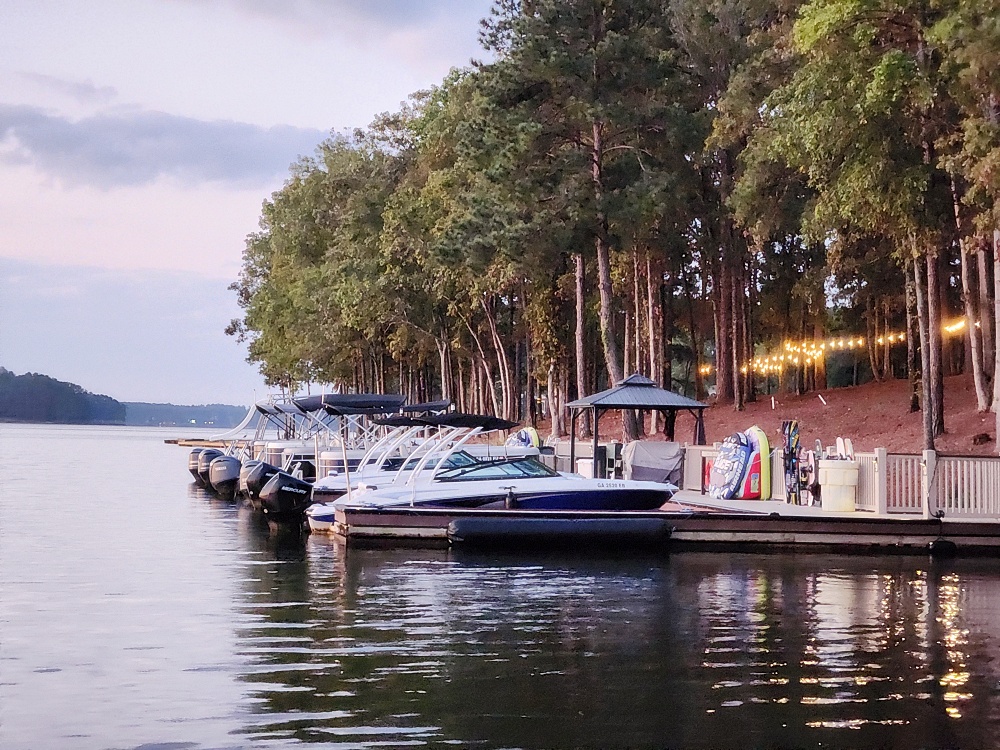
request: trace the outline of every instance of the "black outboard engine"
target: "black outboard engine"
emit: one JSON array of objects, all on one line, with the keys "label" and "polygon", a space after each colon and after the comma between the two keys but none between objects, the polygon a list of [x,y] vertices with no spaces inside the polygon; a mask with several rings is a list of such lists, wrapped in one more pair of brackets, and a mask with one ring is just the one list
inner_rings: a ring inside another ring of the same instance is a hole
[{"label": "black outboard engine", "polygon": [[279,468],[262,461],[255,465],[246,476],[246,484],[247,498],[251,506],[256,510],[262,510],[260,495],[262,489],[273,476],[280,472]]},{"label": "black outboard engine", "polygon": [[211,462],[215,459],[223,455],[222,451],[211,448],[207,448],[201,451],[198,461],[198,475],[204,487],[211,489],[209,477],[209,470]]},{"label": "black outboard engine", "polygon": [[235,496],[239,479],[241,464],[240,460],[234,456],[224,455],[212,460],[209,469],[209,480],[214,491],[223,499],[232,500]]},{"label": "black outboard engine", "polygon": [[260,500],[263,511],[268,520],[277,523],[303,523],[305,510],[311,503],[312,484],[283,471],[279,471],[271,477],[260,491]]},{"label": "black outboard engine", "polygon": [[256,458],[243,462],[240,469],[237,488],[237,492],[246,498],[249,495],[247,487],[247,477],[254,468],[262,462]]},{"label": "black outboard engine", "polygon": [[188,462],[188,469],[195,481],[199,486],[204,487],[201,478],[198,473],[199,462],[199,458],[204,449],[203,447],[196,447],[190,452]]}]

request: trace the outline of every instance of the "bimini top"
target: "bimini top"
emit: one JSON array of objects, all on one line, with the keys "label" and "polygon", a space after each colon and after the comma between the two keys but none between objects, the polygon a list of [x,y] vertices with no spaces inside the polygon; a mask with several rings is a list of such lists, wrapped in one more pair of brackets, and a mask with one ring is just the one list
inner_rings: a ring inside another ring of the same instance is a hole
[{"label": "bimini top", "polygon": [[590,408],[601,409],[686,410],[704,410],[708,405],[657,386],[655,382],[635,372],[610,389],[578,399],[567,404],[567,408],[576,409]]},{"label": "bimini top", "polygon": [[472,429],[479,428],[484,432],[503,430],[506,431],[518,426],[518,423],[486,415],[478,415],[455,412],[422,416],[393,415],[373,420],[376,425],[395,427],[411,427],[415,426],[436,427],[446,427]]},{"label": "bimini top", "polygon": [[409,414],[438,413],[446,411],[453,403],[448,399],[436,401],[405,405],[400,408],[401,414]]},{"label": "bimini top", "polygon": [[519,423],[491,416],[468,414],[457,412],[451,412],[422,418],[422,422],[432,426],[456,427],[473,429],[478,427],[484,432],[502,430],[506,431],[518,426]]},{"label": "bimini top", "polygon": [[302,397],[293,399],[294,404],[304,411],[317,411],[322,409],[332,414],[364,414],[387,413],[398,411],[405,401],[405,396],[399,395],[367,394],[326,394]]}]

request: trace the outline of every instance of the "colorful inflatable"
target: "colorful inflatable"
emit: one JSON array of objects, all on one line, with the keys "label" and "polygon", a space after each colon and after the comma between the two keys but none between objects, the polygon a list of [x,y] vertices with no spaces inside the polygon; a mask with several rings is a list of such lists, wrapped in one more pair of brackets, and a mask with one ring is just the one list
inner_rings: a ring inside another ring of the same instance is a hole
[{"label": "colorful inflatable", "polygon": [[760,427],[754,426],[742,433],[736,433],[728,437],[722,442],[718,456],[714,460],[709,477],[708,491],[711,496],[720,499],[771,499],[770,446],[765,433]]}]

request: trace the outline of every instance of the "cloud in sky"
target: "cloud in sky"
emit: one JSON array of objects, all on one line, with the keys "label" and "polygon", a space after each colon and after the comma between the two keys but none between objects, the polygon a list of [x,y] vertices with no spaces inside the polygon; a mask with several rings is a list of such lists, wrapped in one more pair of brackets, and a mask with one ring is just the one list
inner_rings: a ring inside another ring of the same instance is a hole
[{"label": "cloud in sky", "polygon": [[[385,32],[404,31],[439,26],[442,20],[456,21],[466,26],[474,24],[488,12],[490,3],[486,0],[365,0],[361,3],[356,0],[221,0],[225,4],[237,11],[248,15],[292,25],[309,34],[322,34],[343,31],[345,26],[363,29],[370,33],[374,30]],[[204,6],[217,5],[219,0],[182,0]]]},{"label": "cloud in sky", "polygon": [[30,165],[49,176],[72,185],[91,185],[103,188],[149,184],[162,177],[174,178],[186,184],[217,182],[244,186],[267,186],[288,172],[289,165],[301,156],[310,155],[327,134],[319,130],[286,126],[263,127],[229,120],[205,121],[153,111],[136,111],[94,115],[75,121],[32,106],[0,104],[0,159],[9,164]]},{"label": "cloud in sky", "polygon": [[81,104],[104,104],[112,101],[117,95],[117,90],[112,86],[98,86],[90,81],[73,80],[37,73],[18,71],[16,75],[28,82],[74,100]]},{"label": "cloud in sky", "polygon": [[262,202],[288,178],[288,168],[299,156],[310,155],[330,131],[366,126],[378,112],[392,111],[412,93],[439,83],[451,68],[482,54],[477,42],[478,20],[489,13],[489,0],[34,0],[4,4],[0,29],[0,335],[0,364],[14,370],[43,372],[119,398],[141,400],[245,400],[259,378],[243,360],[244,351],[221,331],[239,311],[225,286],[238,275],[245,236],[257,229]]}]

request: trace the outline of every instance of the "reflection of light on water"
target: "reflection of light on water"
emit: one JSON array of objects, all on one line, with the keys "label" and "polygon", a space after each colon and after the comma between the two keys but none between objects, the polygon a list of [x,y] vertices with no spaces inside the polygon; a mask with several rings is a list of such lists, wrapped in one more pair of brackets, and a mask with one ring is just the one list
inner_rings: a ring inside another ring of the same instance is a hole
[{"label": "reflection of light on water", "polygon": [[825,721],[811,721],[806,723],[806,727],[813,728],[838,729],[860,729],[867,725],[907,725],[909,721],[901,719],[872,720],[868,719],[846,719],[848,720]]},{"label": "reflection of light on water", "polygon": [[[955,573],[942,577],[938,592],[938,611],[936,619],[942,630],[941,642],[944,647],[949,671],[938,679],[939,686],[949,689],[943,695],[944,702],[952,704],[964,702],[973,699],[972,693],[957,690],[969,682],[971,676],[967,669],[965,649],[968,643],[968,630],[960,627],[961,601],[962,595],[959,578]],[[958,705],[948,705],[944,708],[949,718],[958,719],[963,716]]]},{"label": "reflection of light on water", "polygon": [[[919,571],[892,573],[819,572],[808,578],[805,588],[794,593],[805,609],[794,623],[784,619],[781,582],[763,580],[749,571],[745,578],[725,574],[700,582],[700,605],[704,615],[701,665],[721,674],[711,685],[719,708],[748,710],[752,704],[792,702],[818,713],[845,712],[848,716],[812,716],[804,724],[811,728],[859,729],[867,725],[907,725],[930,708],[940,716],[962,719],[963,705],[976,697],[968,687],[973,677],[967,666],[969,631],[962,626],[964,592],[959,575]],[[881,711],[873,706],[894,706],[895,715],[866,718],[864,714]],[[797,631],[802,634],[795,649],[788,650],[786,639]],[[927,691],[927,683],[940,685],[941,691]],[[797,668],[799,673],[788,677],[787,670]]]}]

